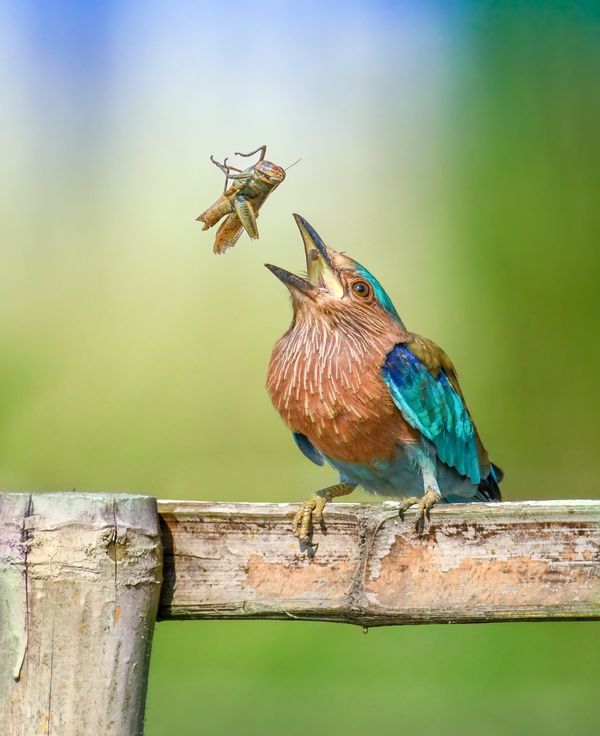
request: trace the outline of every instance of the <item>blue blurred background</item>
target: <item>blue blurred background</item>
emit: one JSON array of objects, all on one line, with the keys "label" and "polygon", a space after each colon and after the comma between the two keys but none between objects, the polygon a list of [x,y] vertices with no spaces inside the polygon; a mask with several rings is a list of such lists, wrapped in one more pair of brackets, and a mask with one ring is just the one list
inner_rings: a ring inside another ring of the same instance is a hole
[{"label": "blue blurred background", "polygon": [[[290,212],[302,212],[334,248],[346,250],[380,276],[408,327],[435,339],[452,355],[485,443],[506,472],[505,498],[598,497],[600,269],[600,9],[597,4],[560,2],[253,2],[34,2],[6,0],[0,5],[1,140],[0,484],[9,489],[97,489],[147,492],[165,498],[296,501],[333,480],[333,473],[310,465],[296,449],[262,388],[270,349],[290,321],[286,292],[261,265],[266,261],[301,269],[302,249]],[[441,734],[592,734],[600,731],[598,688],[600,631],[597,623],[404,628],[361,631],[325,623],[159,623],[153,653],[146,733],[163,734]],[[223,179],[207,158],[268,145],[268,158],[285,166],[303,157],[263,210],[259,243],[245,239],[225,258],[212,256],[212,237],[193,219],[219,195]]]}]

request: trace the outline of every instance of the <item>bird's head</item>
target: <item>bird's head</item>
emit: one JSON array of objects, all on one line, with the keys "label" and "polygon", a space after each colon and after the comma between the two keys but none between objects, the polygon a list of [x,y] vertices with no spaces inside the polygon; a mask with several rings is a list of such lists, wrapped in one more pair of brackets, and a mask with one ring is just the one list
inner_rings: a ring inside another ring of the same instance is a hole
[{"label": "bird's head", "polygon": [[383,330],[391,326],[403,328],[403,324],[391,300],[379,282],[367,269],[344,253],[329,248],[310,224],[298,214],[293,214],[302,237],[305,251],[307,272],[306,277],[296,275],[277,266],[265,264],[268,269],[284,283],[291,293],[295,323],[315,316],[331,325]]}]

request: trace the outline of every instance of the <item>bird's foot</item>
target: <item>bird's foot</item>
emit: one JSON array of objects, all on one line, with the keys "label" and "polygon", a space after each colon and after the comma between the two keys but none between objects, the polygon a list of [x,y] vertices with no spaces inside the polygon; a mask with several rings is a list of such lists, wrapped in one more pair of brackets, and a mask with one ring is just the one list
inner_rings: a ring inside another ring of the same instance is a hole
[{"label": "bird's foot", "polygon": [[406,511],[416,504],[418,504],[420,499],[414,496],[405,499],[401,502],[398,511],[399,516],[402,521],[404,521],[404,515]]},{"label": "bird's foot", "polygon": [[320,527],[322,532],[326,533],[326,527],[323,518],[323,510],[326,504],[334,498],[350,494],[357,485],[346,482],[341,483],[319,490],[305,502],[301,506],[297,513],[294,516],[292,524],[293,531],[295,535],[299,540],[301,544],[312,550],[314,554],[317,545],[312,545],[312,538],[314,527],[317,523]]},{"label": "bird's foot", "polygon": [[417,511],[417,519],[415,525],[416,532],[419,534],[423,534],[425,527],[425,522],[430,520],[430,509],[439,502],[441,498],[441,495],[432,489],[427,489],[421,499],[418,500]]},{"label": "bird's foot", "polygon": [[296,513],[292,522],[292,527],[294,535],[298,538],[301,543],[312,547],[312,537],[315,524],[318,524],[323,532],[326,532],[326,528],[323,518],[323,511],[326,504],[333,498],[328,488],[318,491],[302,504],[300,508]]}]

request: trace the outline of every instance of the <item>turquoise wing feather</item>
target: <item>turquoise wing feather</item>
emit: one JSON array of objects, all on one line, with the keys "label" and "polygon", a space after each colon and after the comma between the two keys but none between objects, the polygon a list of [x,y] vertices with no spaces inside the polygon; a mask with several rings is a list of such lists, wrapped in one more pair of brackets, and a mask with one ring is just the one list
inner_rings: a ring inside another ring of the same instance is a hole
[{"label": "turquoise wing feather", "polygon": [[407,344],[399,344],[394,347],[387,356],[382,370],[383,378],[389,389],[394,403],[408,423],[434,444],[439,460],[470,479],[476,485],[490,470],[480,463],[477,432],[458,388],[445,371],[440,363],[433,372],[412,351]]}]

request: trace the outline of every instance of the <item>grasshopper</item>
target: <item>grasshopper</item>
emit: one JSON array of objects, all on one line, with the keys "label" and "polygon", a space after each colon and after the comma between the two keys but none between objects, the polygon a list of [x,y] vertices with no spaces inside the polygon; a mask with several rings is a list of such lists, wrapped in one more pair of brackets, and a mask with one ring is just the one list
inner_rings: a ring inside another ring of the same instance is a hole
[{"label": "grasshopper", "polygon": [[[234,246],[244,230],[253,239],[258,239],[259,235],[256,221],[261,207],[269,195],[285,178],[286,174],[284,168],[265,160],[266,145],[264,145],[247,154],[236,152],[235,156],[250,157],[260,152],[260,157],[257,162],[243,171],[227,164],[227,157],[222,164],[211,155],[210,159],[225,175],[225,184],[224,191],[220,198],[196,219],[202,222],[204,231],[214,226],[224,217],[226,217],[218,229],[214,245],[214,252],[220,254]],[[229,180],[233,181],[228,188]]]}]

